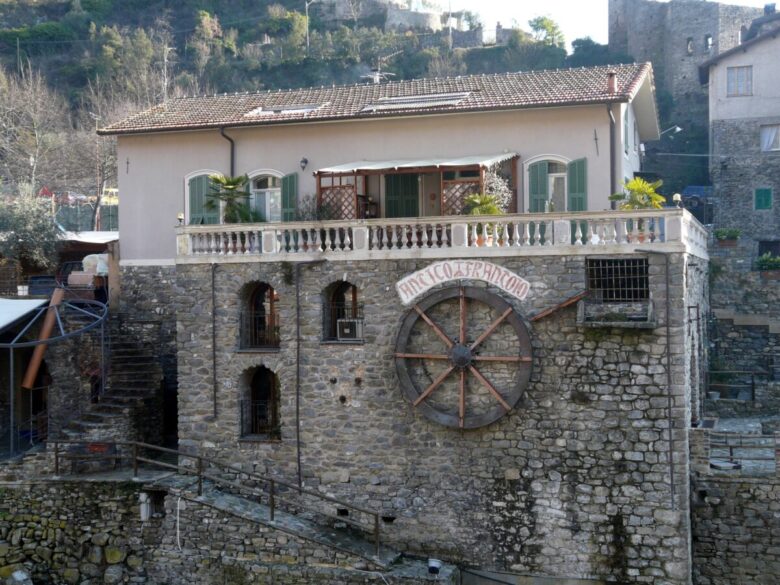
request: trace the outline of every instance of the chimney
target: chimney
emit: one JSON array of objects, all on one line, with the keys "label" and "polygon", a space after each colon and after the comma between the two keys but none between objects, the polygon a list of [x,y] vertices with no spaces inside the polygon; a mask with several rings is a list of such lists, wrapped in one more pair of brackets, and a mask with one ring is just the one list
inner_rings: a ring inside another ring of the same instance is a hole
[{"label": "chimney", "polygon": [[607,83],[607,94],[613,95],[617,93],[617,82],[616,71],[612,70],[607,73],[608,78]]}]

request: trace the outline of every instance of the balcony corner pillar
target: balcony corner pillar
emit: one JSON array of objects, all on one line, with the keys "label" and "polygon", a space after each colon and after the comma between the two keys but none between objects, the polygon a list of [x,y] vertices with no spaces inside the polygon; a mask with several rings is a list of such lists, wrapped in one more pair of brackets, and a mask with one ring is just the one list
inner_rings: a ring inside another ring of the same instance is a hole
[{"label": "balcony corner pillar", "polygon": [[683,240],[685,226],[683,224],[683,219],[682,215],[679,215],[671,217],[667,216],[665,219],[665,242],[682,242]]},{"label": "balcony corner pillar", "polygon": [[177,254],[180,256],[190,255],[192,252],[189,245],[190,240],[190,236],[186,233],[185,234],[182,230],[178,231],[176,236],[177,248]]}]

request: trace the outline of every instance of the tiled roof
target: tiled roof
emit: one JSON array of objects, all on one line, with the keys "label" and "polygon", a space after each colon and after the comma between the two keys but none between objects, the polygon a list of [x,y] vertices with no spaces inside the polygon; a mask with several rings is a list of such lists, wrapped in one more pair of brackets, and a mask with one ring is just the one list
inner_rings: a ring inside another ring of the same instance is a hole
[{"label": "tiled roof", "polygon": [[[366,84],[251,93],[227,94],[172,99],[100,130],[100,134],[124,134],[193,129],[266,125],[348,119],[365,119],[445,113],[623,102],[631,100],[651,70],[651,65],[646,63],[573,69],[423,79],[377,84]],[[610,71],[616,71],[617,86],[615,93],[609,93],[607,78]],[[429,95],[417,104],[408,100],[387,99]]]}]

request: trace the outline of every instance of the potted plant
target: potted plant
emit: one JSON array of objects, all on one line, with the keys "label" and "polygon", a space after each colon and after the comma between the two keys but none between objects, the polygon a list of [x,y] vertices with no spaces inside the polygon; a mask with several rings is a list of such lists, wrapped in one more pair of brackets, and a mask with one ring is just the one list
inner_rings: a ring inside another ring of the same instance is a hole
[{"label": "potted plant", "polygon": [[209,186],[210,192],[204,205],[208,210],[222,209],[223,222],[228,223],[251,223],[265,221],[261,213],[257,210],[252,208],[249,202],[249,194],[246,187],[249,180],[247,175],[228,177],[219,174],[209,175],[210,182]]},{"label": "potted plant", "polygon": [[[476,216],[480,215],[502,215],[504,212],[499,205],[495,195],[485,194],[474,194],[466,197],[464,201],[464,214]],[[486,222],[477,224],[477,246],[492,246],[492,225]]]},{"label": "potted plant", "polygon": [[717,243],[721,247],[736,247],[737,240],[741,234],[741,230],[737,228],[717,228],[713,233]]},{"label": "potted plant", "polygon": [[761,278],[764,280],[780,280],[780,256],[774,256],[769,252],[768,252],[758,258],[755,264],[756,269],[760,272]]},{"label": "potted plant", "polygon": [[[621,210],[631,210],[662,209],[666,202],[666,198],[655,191],[664,183],[660,180],[651,183],[640,177],[636,177],[623,183],[623,192],[612,194],[608,200],[619,202],[618,207]],[[639,218],[637,228],[639,232],[639,241],[644,241],[644,230],[643,219]],[[633,228],[630,225],[628,229]]]}]

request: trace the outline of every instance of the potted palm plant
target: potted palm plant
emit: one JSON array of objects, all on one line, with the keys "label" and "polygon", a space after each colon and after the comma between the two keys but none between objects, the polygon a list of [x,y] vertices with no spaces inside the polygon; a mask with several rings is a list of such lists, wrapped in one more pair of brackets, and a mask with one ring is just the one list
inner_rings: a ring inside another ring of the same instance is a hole
[{"label": "potted palm plant", "polygon": [[[473,194],[465,198],[464,203],[464,213],[467,215],[502,215],[504,212],[499,205],[495,195],[485,194]],[[486,222],[477,224],[477,246],[492,246],[492,225]]]},{"label": "potted palm plant", "polygon": [[[612,201],[619,202],[618,207],[621,210],[633,210],[662,209],[666,201],[666,197],[656,191],[663,183],[660,179],[651,183],[640,177],[636,177],[623,183],[623,192],[615,193],[608,198]],[[637,221],[638,238],[640,242],[644,240],[644,220],[640,218]],[[633,227],[629,223],[629,230]]]}]

